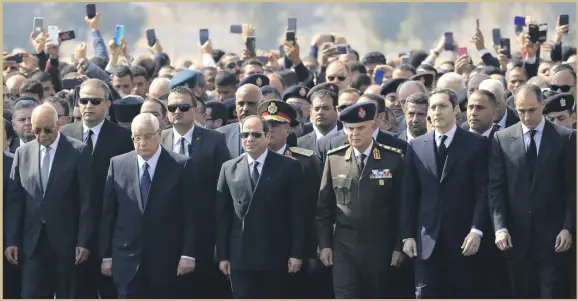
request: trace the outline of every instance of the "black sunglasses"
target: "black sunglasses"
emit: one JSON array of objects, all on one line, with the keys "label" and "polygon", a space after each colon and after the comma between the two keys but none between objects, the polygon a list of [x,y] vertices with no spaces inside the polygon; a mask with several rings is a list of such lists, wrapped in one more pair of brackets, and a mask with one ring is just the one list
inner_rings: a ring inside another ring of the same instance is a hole
[{"label": "black sunglasses", "polygon": [[553,91],[560,91],[564,93],[565,93],[569,92],[572,87],[573,86],[568,85],[564,85],[560,86],[556,85],[551,85],[550,88]]},{"label": "black sunglasses", "polygon": [[228,69],[232,69],[236,67],[241,67],[243,63],[243,61],[241,60],[234,62],[229,62],[226,67]]},{"label": "black sunglasses", "polygon": [[332,81],[336,79],[336,77],[339,81],[343,81],[347,78],[344,76],[327,76],[327,79],[330,81]]},{"label": "black sunglasses", "polygon": [[104,99],[98,98],[79,98],[78,102],[83,105],[85,105],[89,102],[94,105],[100,105],[103,100]]},{"label": "black sunglasses", "polygon": [[265,134],[261,132],[241,132],[241,136],[245,139],[246,139],[250,136],[252,136],[257,139],[261,138],[261,137]]},{"label": "black sunglasses", "polygon": [[341,105],[337,107],[339,111],[342,111],[350,106],[351,105]]},{"label": "black sunglasses", "polygon": [[190,104],[172,104],[167,106],[168,111],[172,113],[176,112],[177,108],[178,109],[182,112],[186,112],[190,110],[191,106]]}]

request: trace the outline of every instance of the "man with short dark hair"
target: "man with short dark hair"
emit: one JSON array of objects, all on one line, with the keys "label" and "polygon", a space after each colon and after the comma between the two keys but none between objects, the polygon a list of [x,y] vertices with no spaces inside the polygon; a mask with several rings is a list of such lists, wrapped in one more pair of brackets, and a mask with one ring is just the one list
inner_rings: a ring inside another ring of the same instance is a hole
[{"label": "man with short dark hair", "polygon": [[46,98],[45,97],[44,103],[45,103],[51,106],[57,111],[59,119],[58,121],[59,127],[61,127],[70,123],[70,119],[68,103],[63,99],[59,98],[55,96],[50,96]]},{"label": "man with short dark hair", "polygon": [[150,83],[151,83],[147,73],[146,69],[138,65],[132,65],[130,68],[133,78],[133,85],[134,85],[132,93],[140,96],[145,98],[147,93],[149,89]]},{"label": "man with short dark hair", "polygon": [[[299,147],[315,151],[318,140],[332,133],[339,131],[338,124],[336,107],[338,106],[339,85],[329,82],[318,85],[311,89],[307,95],[311,103],[310,116],[313,131],[303,136],[298,138],[298,145]],[[343,62],[339,62],[339,64],[344,64]]]},{"label": "man with short dark hair", "polygon": [[41,71],[36,73],[30,78],[33,80],[40,82],[43,87],[43,97],[46,97],[54,95],[56,93],[54,85],[52,81],[52,78],[50,74],[46,72],[41,72]]},{"label": "man with short dark hair", "polygon": [[23,82],[19,92],[21,97],[25,96],[34,98],[39,105],[44,97],[44,89],[41,83],[41,82],[35,80],[29,79],[28,79]]},{"label": "man with short dark hair", "polygon": [[[397,137],[407,142],[409,142],[416,137],[423,135],[427,132],[427,123],[426,119],[428,114],[429,98],[424,92],[418,92],[410,95],[404,99],[405,106],[404,111],[404,120],[406,123],[406,130],[402,131]],[[409,87],[409,85],[405,87]]]},{"label": "man with short dark hair", "polygon": [[241,72],[238,79],[242,81],[245,77],[256,74],[263,74],[263,65],[260,60],[259,60],[255,58],[250,58],[252,59],[245,60],[241,66]]},{"label": "man with short dark hair", "polygon": [[18,147],[34,139],[34,134],[32,130],[31,117],[33,109],[38,106],[38,103],[32,100],[22,100],[17,102],[14,106],[12,110],[12,124],[15,132],[18,139],[12,139],[10,147],[14,152]]},{"label": "man with short dark hair", "polygon": [[130,68],[127,66],[118,66],[115,70],[111,78],[112,78],[111,82],[113,86],[118,92],[120,94],[121,98],[131,94],[134,87],[133,75]]},{"label": "man with short dark hair", "polygon": [[470,132],[478,134],[490,139],[492,139],[495,131],[494,121],[498,113],[497,102],[494,94],[486,90],[475,90],[469,97],[467,105],[467,120]]},{"label": "man with short dark hair", "polygon": [[215,130],[227,124],[228,117],[228,112],[226,106],[221,103],[217,101],[211,101],[206,103],[206,115],[207,113],[206,124],[207,128]]},{"label": "man with short dark hair", "polygon": [[150,113],[158,119],[159,123],[159,128],[162,130],[166,130],[168,122],[167,115],[167,109],[163,102],[157,98],[149,97],[143,103],[140,110],[141,114],[144,113]]}]

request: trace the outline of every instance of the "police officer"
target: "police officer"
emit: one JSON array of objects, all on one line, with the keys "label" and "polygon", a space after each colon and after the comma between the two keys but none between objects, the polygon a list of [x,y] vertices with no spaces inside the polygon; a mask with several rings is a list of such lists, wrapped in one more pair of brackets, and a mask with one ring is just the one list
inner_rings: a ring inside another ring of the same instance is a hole
[{"label": "police officer", "polygon": [[325,163],[319,196],[316,220],[319,238],[320,258],[325,266],[333,265],[333,283],[336,298],[372,298],[376,299],[389,297],[386,286],[391,276],[389,265],[398,265],[403,258],[400,239],[397,229],[397,220],[400,197],[403,159],[402,150],[379,144],[373,139],[372,134],[377,127],[375,116],[377,108],[373,102],[354,104],[340,112],[340,118],[348,132],[348,144],[329,151]]},{"label": "police officer", "polygon": [[558,93],[548,97],[545,101],[545,104],[543,110],[543,115],[551,122],[566,128],[572,129],[574,121],[575,120],[573,111],[574,101],[574,97],[572,93]]}]

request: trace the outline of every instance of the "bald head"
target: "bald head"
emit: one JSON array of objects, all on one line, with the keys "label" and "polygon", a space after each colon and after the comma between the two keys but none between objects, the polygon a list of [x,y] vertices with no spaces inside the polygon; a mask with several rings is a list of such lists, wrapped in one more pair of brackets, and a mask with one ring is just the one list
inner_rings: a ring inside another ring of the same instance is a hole
[{"label": "bald head", "polygon": [[243,121],[247,117],[251,115],[257,115],[257,109],[259,105],[262,101],[262,94],[261,90],[258,86],[251,84],[246,84],[237,89],[235,96],[236,100],[235,103],[236,107],[236,111],[239,121]]},{"label": "bald head", "polygon": [[445,88],[454,91],[454,93],[458,93],[465,89],[466,88],[464,80],[460,74],[454,72],[450,72],[445,74],[440,77],[437,84],[437,88]]},{"label": "bald head", "polygon": [[151,83],[149,89],[149,96],[151,97],[155,97],[157,98],[165,94],[169,94],[169,86],[170,82],[169,79],[165,78],[155,78]]},{"label": "bald head", "polygon": [[402,103],[406,99],[411,95],[417,93],[422,93],[426,94],[427,90],[424,84],[420,81],[406,81],[399,86],[397,91],[398,97],[398,99],[402,100]]},{"label": "bald head", "polygon": [[47,104],[43,104],[36,107],[32,112],[32,116],[31,116],[33,127],[34,127],[35,120],[36,121],[44,119],[48,120],[52,120],[52,125],[54,126],[57,124],[58,120],[58,114],[56,110],[52,106]]},{"label": "bald head", "polygon": [[19,95],[20,88],[26,79],[23,75],[17,74],[18,75],[14,75],[7,79],[6,84],[6,85],[10,92],[14,95]]},{"label": "bald head", "polygon": [[56,110],[51,106],[47,104],[42,105],[38,106],[32,111],[31,121],[32,125],[32,130],[39,144],[45,146],[49,146],[55,141],[58,134],[59,127],[58,124],[58,114]]},{"label": "bald head", "polygon": [[467,93],[468,97],[474,92],[479,89],[480,83],[485,80],[490,79],[489,75],[477,73],[470,76],[468,83],[468,89]]},{"label": "bald head", "polygon": [[380,95],[381,91],[381,86],[379,85],[375,85],[375,84],[367,87],[364,93]]},{"label": "bald head", "polygon": [[482,81],[479,85],[479,89],[484,90],[490,91],[496,98],[498,102],[505,102],[505,95],[506,95],[504,87],[501,81],[494,79],[487,79]]}]

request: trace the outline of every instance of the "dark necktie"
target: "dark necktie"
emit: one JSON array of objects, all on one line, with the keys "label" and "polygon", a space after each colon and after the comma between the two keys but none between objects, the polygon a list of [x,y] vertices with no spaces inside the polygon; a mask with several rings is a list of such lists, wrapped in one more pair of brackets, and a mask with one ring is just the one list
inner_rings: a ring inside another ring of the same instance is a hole
[{"label": "dark necktie", "polygon": [[443,135],[441,139],[441,142],[438,147],[438,153],[443,163],[443,160],[444,162],[447,156],[447,147],[445,143],[448,137],[445,135]]},{"label": "dark necktie", "polygon": [[142,205],[144,210],[147,200],[152,180],[151,179],[149,172],[149,167],[148,163],[145,162],[143,166],[143,174],[141,178],[140,188],[141,196],[143,204]]},{"label": "dark necktie", "polygon": [[255,188],[258,182],[260,176],[259,173],[258,168],[259,162],[258,161],[254,161],[253,164],[253,166],[251,174],[251,180],[253,188]]},{"label": "dark necktie", "polygon": [[94,148],[92,137],[93,133],[94,134],[92,130],[89,130],[87,134],[86,143],[87,147],[92,155]]},{"label": "dark necktie", "polygon": [[501,126],[497,123],[495,124],[494,124],[493,128],[495,131],[499,131],[501,128]]},{"label": "dark necktie", "polygon": [[526,158],[529,171],[530,175],[530,180],[533,180],[534,176],[534,171],[537,159],[538,154],[537,153],[537,148],[536,143],[534,138],[537,131],[535,130],[530,130],[530,142],[527,149]]},{"label": "dark necktie", "polygon": [[181,137],[180,140],[180,148],[179,153],[183,155],[187,154],[185,152],[185,141],[184,137]]},{"label": "dark necktie", "polygon": [[358,166],[361,173],[364,169],[365,165],[365,160],[367,156],[368,155],[362,154],[360,154],[359,159]]}]

